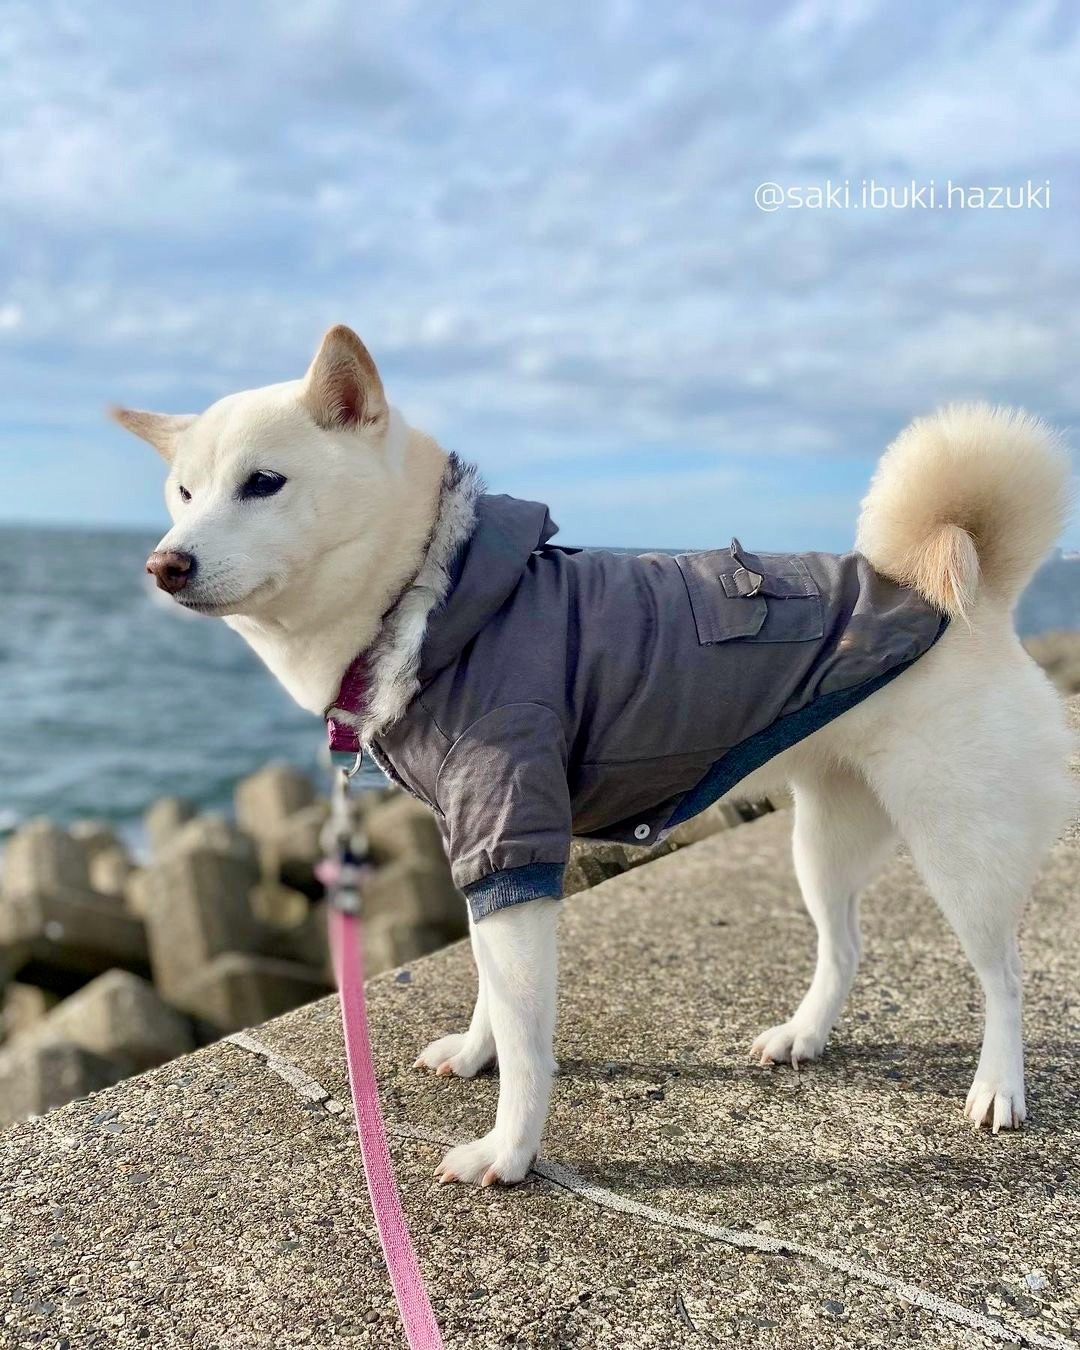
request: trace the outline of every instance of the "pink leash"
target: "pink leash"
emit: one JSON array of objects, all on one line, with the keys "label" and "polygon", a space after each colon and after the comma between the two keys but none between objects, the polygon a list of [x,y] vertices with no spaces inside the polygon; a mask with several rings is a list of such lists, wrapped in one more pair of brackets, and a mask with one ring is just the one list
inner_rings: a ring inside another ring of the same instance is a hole
[{"label": "pink leash", "polygon": [[[336,856],[327,860],[318,871],[330,891],[329,931],[338,988],[350,1085],[365,1177],[381,1245],[410,1350],[442,1350],[443,1342],[425,1287],[405,1220],[388,1147],[371,1052],[363,979],[363,956],[359,917],[364,878],[368,868],[364,846],[356,847],[347,805],[350,772],[340,769],[335,775],[331,822]],[[352,772],[360,765],[358,755]]]}]

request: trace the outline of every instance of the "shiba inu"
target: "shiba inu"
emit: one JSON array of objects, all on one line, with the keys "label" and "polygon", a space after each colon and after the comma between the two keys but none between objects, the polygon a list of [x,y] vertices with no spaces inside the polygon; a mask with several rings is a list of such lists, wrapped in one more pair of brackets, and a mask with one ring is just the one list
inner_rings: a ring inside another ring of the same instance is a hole
[{"label": "shiba inu", "polygon": [[802,1063],[821,1054],[859,965],[858,896],[901,839],[961,943],[985,991],[985,1036],[964,1113],[997,1132],[1025,1121],[1018,924],[1034,872],[1063,825],[1074,800],[1066,770],[1069,739],[1056,693],[1016,640],[1010,612],[1061,528],[1067,503],[1068,457],[1054,433],[1027,414],[983,405],[956,406],[912,423],[883,455],[863,505],[853,554],[757,554],[739,545],[675,557],[558,548],[546,506],[486,495],[475,471],[389,406],[372,356],[352,331],[330,329],[303,379],[226,397],[198,416],[115,410],[116,420],[159,450],[169,466],[165,497],[174,523],[146,564],[159,586],[186,608],[222,618],[241,634],[299,703],[342,729],[437,814],[457,882],[468,898],[479,989],[470,1026],[423,1049],[417,1065],[467,1078],[498,1058],[501,1092],[494,1126],[483,1138],[450,1150],[437,1171],[442,1181],[517,1182],[539,1148],[554,1070],[557,900],[571,832],[648,842],[739,784],[742,791],[794,790],[794,866],[818,933],[817,970],[799,1008],[753,1043],[761,1064]]}]

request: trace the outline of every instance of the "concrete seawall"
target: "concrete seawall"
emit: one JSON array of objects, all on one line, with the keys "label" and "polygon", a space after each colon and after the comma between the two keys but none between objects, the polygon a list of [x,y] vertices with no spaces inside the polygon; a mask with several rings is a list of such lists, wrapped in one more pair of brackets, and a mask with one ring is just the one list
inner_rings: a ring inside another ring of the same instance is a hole
[{"label": "concrete seawall", "polygon": [[[967,1125],[960,1112],[977,1056],[982,998],[966,961],[903,856],[873,886],[864,905],[866,957],[854,994],[823,1061],[802,1070],[753,1068],[746,1053],[755,1033],[790,1012],[812,970],[813,930],[799,902],[789,860],[789,821],[781,811],[610,879],[565,903],[557,1085],[539,1173],[513,1192],[436,1186],[431,1175],[445,1141],[475,1136],[491,1121],[498,1079],[438,1080],[409,1069],[417,1049],[438,1033],[465,1026],[474,987],[467,949],[459,944],[369,985],[376,1059],[406,1209],[449,1347],[683,1348],[739,1343],[763,1347],[1069,1345],[1077,1337],[1077,1112],[1080,1090],[1075,994],[1080,944],[1080,833],[1075,824],[1042,870],[1025,929],[1029,1127],[996,1139]],[[402,1343],[370,1216],[351,1121],[335,1001],[328,998],[0,1135],[0,1343],[17,1347],[392,1347]]]},{"label": "concrete seawall", "polygon": [[[0,870],[0,1128],[45,1112],[254,1023],[266,1021],[319,997],[333,988],[323,889],[315,874],[329,805],[304,774],[289,765],[270,763],[235,786],[235,823],[221,815],[197,815],[192,804],[176,797],[159,798],[143,816],[151,856],[140,867],[105,823],[86,819],[65,829],[44,817],[28,822],[7,840]],[[375,868],[365,892],[365,967],[372,976],[438,950],[467,932],[465,901],[455,887],[435,819],[423,804],[395,788],[357,793],[352,802],[355,825],[364,832]],[[564,882],[568,895],[774,808],[764,802],[718,803],[672,832],[664,844],[650,848],[576,839]]]}]

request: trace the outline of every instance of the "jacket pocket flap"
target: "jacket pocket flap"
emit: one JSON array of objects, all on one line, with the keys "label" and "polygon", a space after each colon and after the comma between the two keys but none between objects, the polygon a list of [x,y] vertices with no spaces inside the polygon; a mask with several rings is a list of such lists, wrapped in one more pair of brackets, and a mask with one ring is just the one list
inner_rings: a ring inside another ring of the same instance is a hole
[{"label": "jacket pocket flap", "polygon": [[754,554],[744,550],[735,539],[727,550],[678,555],[676,559],[688,591],[699,641],[705,645],[741,638],[765,642],[794,642],[820,639],[824,632],[821,592],[802,557],[784,554]]},{"label": "jacket pocket flap", "polygon": [[726,560],[719,572],[719,578],[726,594],[731,597],[761,594],[778,598],[817,597],[819,591],[802,559],[794,555],[784,554],[753,554],[744,549],[737,539],[733,539],[729,551],[720,555]]},{"label": "jacket pocket flap", "polygon": [[738,638],[753,637],[761,630],[767,615],[767,603],[762,595],[728,595],[719,582],[722,559],[731,560],[728,553],[715,552],[680,555],[675,560],[680,569],[688,592],[700,643],[706,645]]}]

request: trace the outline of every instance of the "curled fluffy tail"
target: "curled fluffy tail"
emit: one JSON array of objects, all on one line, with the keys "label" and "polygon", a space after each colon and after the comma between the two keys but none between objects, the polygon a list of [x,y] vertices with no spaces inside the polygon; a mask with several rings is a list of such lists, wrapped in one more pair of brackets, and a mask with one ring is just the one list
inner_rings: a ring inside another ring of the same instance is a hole
[{"label": "curled fluffy tail", "polygon": [[954,617],[968,618],[977,596],[988,595],[1010,609],[1061,531],[1068,509],[1070,467],[1067,451],[1056,433],[1036,418],[1018,410],[984,404],[954,405],[911,423],[884,453],[862,506],[856,545],[879,572],[915,588],[934,605]]}]

